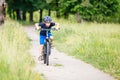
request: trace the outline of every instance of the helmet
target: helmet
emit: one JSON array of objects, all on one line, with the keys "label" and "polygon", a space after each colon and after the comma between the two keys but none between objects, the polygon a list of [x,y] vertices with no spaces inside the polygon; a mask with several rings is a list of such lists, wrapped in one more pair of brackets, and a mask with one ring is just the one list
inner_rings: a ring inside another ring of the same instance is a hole
[{"label": "helmet", "polygon": [[53,19],[49,16],[45,16],[44,18],[44,22],[51,22],[52,20]]}]

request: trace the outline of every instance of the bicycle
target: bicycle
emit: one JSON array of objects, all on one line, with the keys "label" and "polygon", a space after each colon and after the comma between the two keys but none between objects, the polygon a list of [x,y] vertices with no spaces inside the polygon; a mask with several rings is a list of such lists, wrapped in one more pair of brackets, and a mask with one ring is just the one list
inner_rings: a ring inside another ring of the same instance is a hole
[{"label": "bicycle", "polygon": [[45,42],[43,48],[43,57],[44,65],[45,63],[48,67],[49,63],[49,57],[51,53],[51,47],[50,38],[48,36],[48,32],[51,30],[56,31],[54,30],[58,30],[56,28],[46,29],[41,28],[40,30],[46,31],[46,37]]}]

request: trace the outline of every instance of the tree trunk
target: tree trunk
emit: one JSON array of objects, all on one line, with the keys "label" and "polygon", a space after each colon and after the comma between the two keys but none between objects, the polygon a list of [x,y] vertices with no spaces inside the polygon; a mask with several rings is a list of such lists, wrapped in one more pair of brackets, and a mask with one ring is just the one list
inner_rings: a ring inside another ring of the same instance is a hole
[{"label": "tree trunk", "polygon": [[13,19],[13,10],[9,9],[9,6],[8,9],[8,13],[10,18]]},{"label": "tree trunk", "polygon": [[13,19],[17,19],[17,18],[14,12],[16,11],[12,10],[12,17]]},{"label": "tree trunk", "polygon": [[20,20],[23,20],[23,12],[24,11],[20,10]]},{"label": "tree trunk", "polygon": [[33,22],[33,12],[30,12],[30,17],[29,15],[30,19],[30,22]]},{"label": "tree trunk", "polygon": [[18,8],[16,11],[17,20],[21,20],[20,14],[20,10]]},{"label": "tree trunk", "polygon": [[0,0],[0,24],[3,24],[5,20],[6,16],[6,11],[5,13],[6,5],[5,0]]},{"label": "tree trunk", "polygon": [[4,0],[0,0],[0,6],[2,6],[2,3],[7,1]]},{"label": "tree trunk", "polygon": [[66,11],[64,14],[64,18],[67,19],[68,19],[69,15]]},{"label": "tree trunk", "polygon": [[8,10],[9,17],[12,18],[12,11],[10,10]]},{"label": "tree trunk", "polygon": [[23,11],[23,20],[26,21],[26,13],[27,12]]},{"label": "tree trunk", "polygon": [[81,16],[80,15],[78,11],[75,16],[76,16],[76,19],[78,23],[82,22]]},{"label": "tree trunk", "polygon": [[2,6],[0,6],[0,25],[1,25],[3,21],[3,17],[2,19],[3,16],[3,12],[2,14],[3,10]]},{"label": "tree trunk", "polygon": [[42,15],[43,11],[44,10],[40,9],[40,17],[39,21],[42,22]]},{"label": "tree trunk", "polygon": [[59,4],[57,0],[56,1],[56,17],[59,18],[60,16],[59,8]]},{"label": "tree trunk", "polygon": [[49,8],[48,12],[48,16],[51,16],[51,10]]}]

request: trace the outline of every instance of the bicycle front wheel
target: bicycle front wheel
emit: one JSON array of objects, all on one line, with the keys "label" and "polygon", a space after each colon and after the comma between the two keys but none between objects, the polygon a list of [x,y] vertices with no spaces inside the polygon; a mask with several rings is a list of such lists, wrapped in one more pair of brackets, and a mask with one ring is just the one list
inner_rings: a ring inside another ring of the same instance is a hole
[{"label": "bicycle front wheel", "polygon": [[46,58],[47,50],[47,46],[45,42],[43,49],[43,56],[44,64],[46,64]]},{"label": "bicycle front wheel", "polygon": [[47,47],[46,56],[46,65],[49,65],[49,60],[50,48],[50,44],[51,43],[47,42],[47,46],[45,47]]}]

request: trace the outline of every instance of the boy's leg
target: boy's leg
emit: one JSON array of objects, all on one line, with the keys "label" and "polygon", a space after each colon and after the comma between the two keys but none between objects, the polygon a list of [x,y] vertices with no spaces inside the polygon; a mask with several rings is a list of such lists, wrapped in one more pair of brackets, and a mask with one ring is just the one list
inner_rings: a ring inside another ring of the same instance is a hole
[{"label": "boy's leg", "polygon": [[40,54],[38,55],[42,56],[43,54],[43,45],[40,45]]},{"label": "boy's leg", "polygon": [[55,47],[53,45],[53,37],[52,33],[49,33],[48,36],[50,39],[51,47]]},{"label": "boy's leg", "polygon": [[43,48],[45,36],[40,35],[40,47],[38,60],[42,60],[43,50]]},{"label": "boy's leg", "polygon": [[52,33],[49,33],[48,36],[50,39],[51,44],[53,41],[53,37]]},{"label": "boy's leg", "polygon": [[53,36],[50,36],[50,40],[52,44],[53,41]]},{"label": "boy's leg", "polygon": [[43,45],[40,45],[40,49],[39,54],[40,52],[38,59],[38,60],[42,60],[43,54]]},{"label": "boy's leg", "polygon": [[53,38],[54,40],[53,36],[50,36],[50,41],[52,49],[54,47],[53,42]]}]

